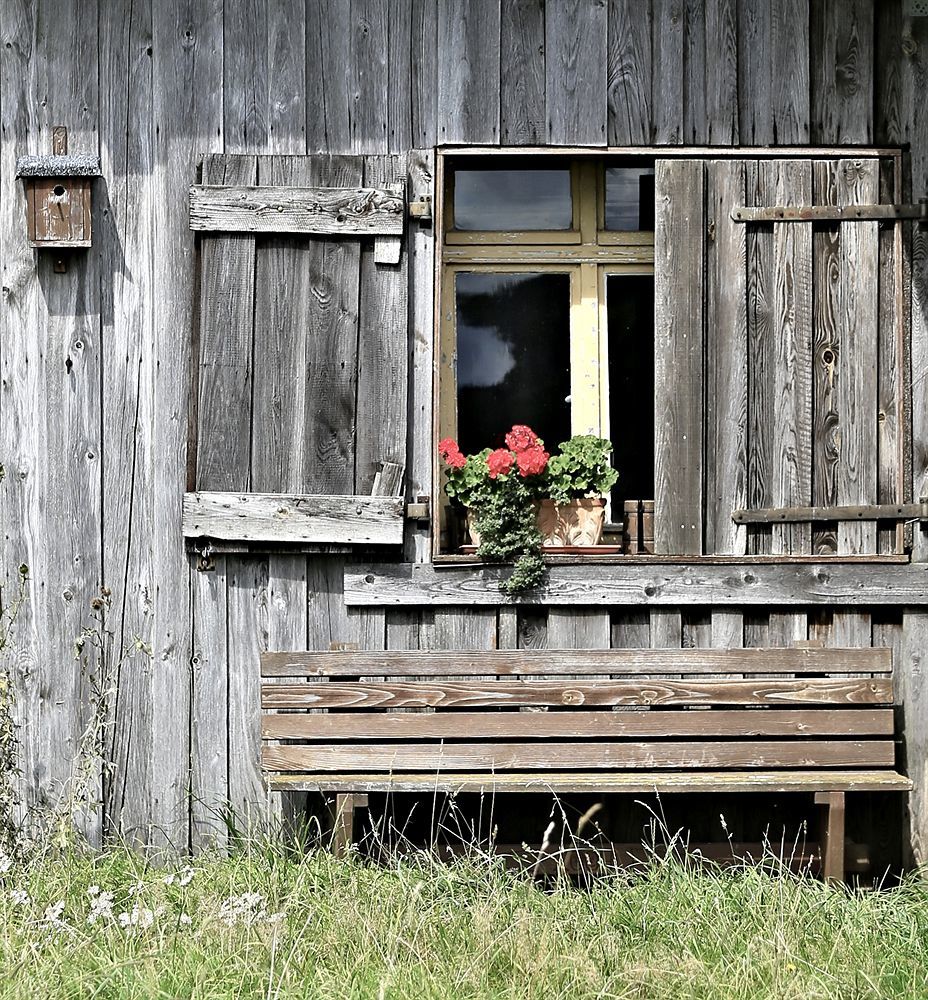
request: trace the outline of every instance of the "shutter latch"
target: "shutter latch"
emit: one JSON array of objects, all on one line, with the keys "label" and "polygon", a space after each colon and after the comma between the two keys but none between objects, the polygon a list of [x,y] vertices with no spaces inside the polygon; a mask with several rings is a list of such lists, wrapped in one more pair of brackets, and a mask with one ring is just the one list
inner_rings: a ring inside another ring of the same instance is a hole
[{"label": "shutter latch", "polygon": [[872,221],[883,222],[903,220],[917,220],[920,228],[928,227],[928,197],[923,197],[915,204],[850,205],[846,206],[819,205],[811,206],[738,206],[732,209],[731,217],[734,221],[743,223],[760,222]]}]

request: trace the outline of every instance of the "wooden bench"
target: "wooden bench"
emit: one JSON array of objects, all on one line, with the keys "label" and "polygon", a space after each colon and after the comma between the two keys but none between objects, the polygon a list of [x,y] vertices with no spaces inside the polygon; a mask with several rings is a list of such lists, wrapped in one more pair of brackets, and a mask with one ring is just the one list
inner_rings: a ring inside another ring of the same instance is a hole
[{"label": "wooden bench", "polygon": [[909,790],[911,782],[896,771],[891,650],[883,649],[780,648],[770,649],[431,651],[266,653],[262,657],[262,763],[275,790],[311,790],[336,795],[335,849],[344,850],[352,841],[354,812],[372,792],[474,792],[629,793],[808,792],[823,809],[821,857],[825,878],[843,879],[845,793],[855,791]]}]

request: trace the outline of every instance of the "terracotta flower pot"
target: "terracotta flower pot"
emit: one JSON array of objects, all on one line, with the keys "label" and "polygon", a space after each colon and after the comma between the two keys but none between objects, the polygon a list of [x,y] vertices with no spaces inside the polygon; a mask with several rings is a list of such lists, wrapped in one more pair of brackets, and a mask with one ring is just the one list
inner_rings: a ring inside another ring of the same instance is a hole
[{"label": "terracotta flower pot", "polygon": [[551,500],[544,500],[540,503],[537,518],[538,527],[543,537],[543,547],[562,546],[593,546],[599,544],[603,532],[605,517],[605,500],[601,498],[582,498],[570,501],[565,505],[557,505]]},{"label": "terracotta flower pot", "polygon": [[[594,546],[601,542],[605,519],[605,500],[600,498],[583,498],[570,501],[565,505],[556,505],[550,498],[538,502],[536,522],[543,538],[542,547],[577,546]],[[466,525],[472,544],[479,547],[481,543],[481,537],[475,526],[475,517],[469,509],[466,514]]]}]

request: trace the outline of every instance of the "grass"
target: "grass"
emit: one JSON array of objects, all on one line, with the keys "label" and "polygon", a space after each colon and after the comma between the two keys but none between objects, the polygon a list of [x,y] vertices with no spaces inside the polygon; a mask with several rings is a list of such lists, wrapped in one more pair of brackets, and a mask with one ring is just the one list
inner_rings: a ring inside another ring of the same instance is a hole
[{"label": "grass", "polygon": [[125,849],[99,855],[47,853],[10,866],[0,877],[0,998],[326,998],[501,998],[648,998],[725,998],[729,1000],[928,997],[928,884],[914,877],[893,890],[862,892],[831,888],[809,878],[748,868],[736,871],[657,860],[644,872],[599,876],[581,889],[564,880],[541,885],[480,856],[444,865],[425,856],[378,866],[318,853],[296,856],[274,843],[253,844],[232,857],[205,856],[159,868]]}]

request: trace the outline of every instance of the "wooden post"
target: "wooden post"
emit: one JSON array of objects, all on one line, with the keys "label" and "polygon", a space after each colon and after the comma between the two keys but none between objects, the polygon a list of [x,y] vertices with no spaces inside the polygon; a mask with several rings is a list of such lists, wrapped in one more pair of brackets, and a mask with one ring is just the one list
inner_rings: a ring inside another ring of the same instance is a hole
[{"label": "wooden post", "polygon": [[336,794],[336,808],[332,839],[332,851],[336,857],[343,858],[347,855],[354,841],[354,818],[355,810],[359,808],[366,808],[368,804],[368,798],[367,794],[351,793]]},{"label": "wooden post", "polygon": [[822,875],[825,880],[832,883],[844,883],[845,793],[841,791],[829,791],[815,793],[815,803],[823,807],[821,833]]}]

